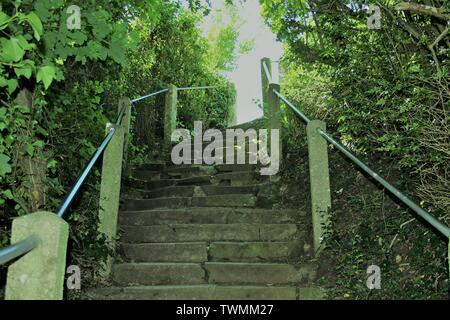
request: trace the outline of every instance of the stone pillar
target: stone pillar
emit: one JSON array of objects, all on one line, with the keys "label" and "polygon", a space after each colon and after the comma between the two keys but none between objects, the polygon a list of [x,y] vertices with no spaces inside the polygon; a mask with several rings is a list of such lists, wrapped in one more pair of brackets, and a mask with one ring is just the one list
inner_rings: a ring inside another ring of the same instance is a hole
[{"label": "stone pillar", "polygon": [[[280,100],[278,96],[274,92],[274,90],[280,92],[280,84],[269,83],[268,98],[268,103],[267,124],[267,128],[270,130],[274,129],[279,130],[279,135],[280,139],[279,144],[279,151],[278,149],[279,154],[280,164],[282,160],[282,132],[281,117]],[[269,147],[271,140],[271,135],[269,131]]]},{"label": "stone pillar", "polygon": [[[109,240],[113,240],[117,234],[117,229],[119,205],[121,185],[124,138],[124,127],[108,123],[106,127],[107,134],[111,128],[115,128],[116,132],[107,147],[103,155],[103,160],[101,181],[99,219],[99,231],[106,235]],[[109,276],[111,270],[112,260],[110,259],[105,267],[104,277]]]},{"label": "stone pillar", "polygon": [[330,226],[330,219],[329,212],[331,208],[330,181],[329,176],[328,153],[328,146],[326,140],[316,131],[319,129],[326,130],[326,123],[316,120],[312,120],[307,126],[308,149],[309,155],[309,166],[311,193],[312,219],[313,223],[314,245],[315,252],[319,255],[324,243],[324,237],[326,232],[326,228]]},{"label": "stone pillar", "polygon": [[37,212],[17,218],[13,221],[11,243],[16,243],[25,239],[31,235],[37,236],[40,241],[39,246],[28,253],[9,266],[8,271],[5,298],[8,300],[62,300],[64,289],[64,281],[66,262],[66,253],[69,229],[68,225],[64,220],[53,213],[47,212]]},{"label": "stone pillar", "polygon": [[130,98],[122,98],[119,102],[119,107],[118,112],[120,113],[123,108],[125,109],[121,124],[123,128],[124,132],[124,140],[123,163],[123,173],[125,177],[128,177],[130,173],[130,167],[128,161],[128,150],[131,143],[130,127],[131,123],[131,114],[132,104]]},{"label": "stone pillar", "polygon": [[177,120],[177,89],[173,84],[168,86],[169,91],[166,93],[165,100],[164,124],[164,137],[165,147],[168,148],[171,146],[171,134],[176,130]]}]

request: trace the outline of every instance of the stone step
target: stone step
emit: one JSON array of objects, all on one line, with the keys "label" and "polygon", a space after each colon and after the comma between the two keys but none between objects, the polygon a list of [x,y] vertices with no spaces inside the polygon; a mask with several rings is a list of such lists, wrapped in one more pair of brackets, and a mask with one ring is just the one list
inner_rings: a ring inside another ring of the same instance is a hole
[{"label": "stone step", "polygon": [[209,196],[216,195],[220,195],[243,194],[247,194],[256,195],[258,191],[259,187],[256,185],[234,186],[220,186],[210,185],[200,186],[202,192]]},{"label": "stone step", "polygon": [[166,168],[163,172],[166,174],[173,176],[181,176],[182,178],[186,178],[195,176],[204,175],[213,175],[217,173],[216,169],[212,166],[202,165],[193,165],[189,166],[175,166]]},{"label": "stone step", "polygon": [[125,180],[125,185],[128,187],[140,189],[150,190],[159,189],[171,186],[206,185],[211,183],[212,176],[198,176],[186,178],[178,179],[170,179],[150,180],[146,180],[133,178]]},{"label": "stone step", "polygon": [[161,162],[157,162],[155,163],[147,163],[135,166],[133,169],[139,170],[158,171],[158,172],[163,170],[166,166],[166,164]]},{"label": "stone step", "polygon": [[294,286],[235,286],[213,285],[192,285],[186,286],[138,286],[121,288],[117,287],[98,289],[88,293],[87,299],[116,300],[293,300],[302,299],[304,291],[307,298],[311,297],[309,288],[298,288]]},{"label": "stone step", "polygon": [[113,266],[113,283],[124,286],[143,285],[187,285],[204,284],[208,283],[213,284],[245,284],[256,285],[308,284],[315,280],[316,274],[316,266],[312,264],[304,264],[300,266],[280,263],[232,263],[208,262],[203,264],[197,263],[127,263],[117,264]]},{"label": "stone step", "polygon": [[132,199],[124,200],[123,210],[131,211],[148,210],[160,208],[174,208],[197,207],[254,207],[257,199],[254,195],[235,195],[219,195],[199,197],[172,197],[166,198],[144,199]]},{"label": "stone step", "polygon": [[202,185],[204,186],[172,186],[154,190],[150,191],[144,190],[135,190],[134,194],[138,195],[144,199],[162,198],[175,197],[192,197],[195,195],[199,196],[214,195],[225,195],[238,194],[236,195],[247,194],[256,195],[259,189],[257,185],[236,187],[228,186]]},{"label": "stone step", "polygon": [[122,241],[132,243],[190,242],[217,241],[283,241],[292,240],[298,237],[304,237],[305,233],[295,224],[172,224],[170,225],[142,226],[123,226],[121,229],[123,230]]},{"label": "stone step", "polygon": [[246,164],[223,164],[221,165],[216,165],[215,167],[217,171],[222,172],[232,172],[251,171],[255,171],[257,167],[256,165]]},{"label": "stone step", "polygon": [[136,169],[132,170],[132,176],[137,179],[144,180],[149,180],[147,181],[156,180],[160,180],[161,178],[161,172],[157,171],[153,171],[140,169]]},{"label": "stone step", "polygon": [[279,263],[232,263],[208,262],[204,264],[204,269],[207,271],[209,283],[214,284],[274,284],[308,284],[315,280],[316,276],[316,266],[309,263],[300,265],[296,265]]},{"label": "stone step", "polygon": [[196,186],[168,186],[170,187],[165,187],[160,189],[156,189],[151,191],[143,190],[139,190],[139,192],[140,196],[144,199],[160,198],[177,197],[190,197],[194,196],[194,193]]},{"label": "stone step", "polygon": [[165,172],[170,172],[173,168],[175,171],[188,172],[192,169],[194,172],[202,169],[194,169],[192,168],[203,167],[209,168],[213,167],[216,171],[221,172],[231,172],[235,171],[239,172],[244,171],[256,171],[258,165],[250,164],[224,164],[210,165],[190,164],[186,164],[176,165],[170,164],[165,170]]},{"label": "stone step", "polygon": [[208,252],[209,261],[226,262],[282,262],[297,261],[304,254],[303,241],[297,240],[298,241],[284,242],[214,242],[210,244]]},{"label": "stone step", "polygon": [[263,176],[253,171],[241,171],[239,172],[229,172],[212,175],[201,175],[178,179],[169,179],[149,180],[132,178],[127,181],[127,186],[149,190],[162,188],[170,186],[203,185],[220,184],[227,183],[227,185],[236,186],[244,186],[253,185],[257,182],[263,181],[267,181],[268,177],[267,176]]},{"label": "stone step", "polygon": [[208,260],[207,249],[208,245],[204,242],[198,243],[155,243],[133,244],[122,244],[121,248],[125,258],[135,262],[204,262]]},{"label": "stone step", "polygon": [[268,176],[262,176],[252,171],[243,171],[241,172],[230,172],[217,174],[211,178],[212,183],[222,185],[224,184],[232,186],[247,186],[252,185],[263,182],[268,180]]},{"label": "stone step", "polygon": [[181,285],[206,284],[206,274],[200,263],[122,263],[113,266],[113,282],[120,285],[130,286],[135,285],[163,285],[174,284]]},{"label": "stone step", "polygon": [[183,243],[153,243],[133,244],[125,243],[121,245],[122,252],[125,258],[133,262],[205,262],[209,261],[224,262],[228,261],[235,262],[280,262],[297,261],[304,254],[303,249],[303,244],[298,241],[292,242],[214,242],[209,244],[206,242],[193,243],[195,242]]},{"label": "stone step", "polygon": [[294,224],[307,215],[305,211],[290,209],[262,209],[226,208],[222,207],[218,208],[196,208],[177,209],[152,210],[148,211],[135,211],[121,212],[119,219],[120,225],[125,226],[149,226],[156,225],[179,224],[237,224],[241,223],[256,224]]}]

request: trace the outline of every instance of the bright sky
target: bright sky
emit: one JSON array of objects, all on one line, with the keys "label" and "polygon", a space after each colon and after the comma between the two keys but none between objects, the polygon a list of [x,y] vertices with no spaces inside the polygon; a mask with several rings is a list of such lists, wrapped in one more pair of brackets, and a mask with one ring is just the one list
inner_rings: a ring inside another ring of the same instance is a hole
[{"label": "bright sky", "polygon": [[[236,70],[225,75],[235,84],[237,91],[237,123],[244,123],[262,117],[262,110],[255,104],[254,99],[262,101],[260,61],[263,57],[268,57],[275,61],[279,61],[283,51],[281,43],[276,41],[276,37],[264,23],[263,19],[260,14],[260,6],[258,0],[248,0],[242,5],[237,4],[241,19],[244,22],[240,30],[240,41],[255,39],[255,45],[253,51],[246,55],[240,56],[238,61]],[[223,0],[212,0],[212,10],[223,8]],[[275,82],[278,78],[278,64],[273,62],[273,76]],[[211,26],[211,19],[207,18],[203,26],[205,33]]]}]

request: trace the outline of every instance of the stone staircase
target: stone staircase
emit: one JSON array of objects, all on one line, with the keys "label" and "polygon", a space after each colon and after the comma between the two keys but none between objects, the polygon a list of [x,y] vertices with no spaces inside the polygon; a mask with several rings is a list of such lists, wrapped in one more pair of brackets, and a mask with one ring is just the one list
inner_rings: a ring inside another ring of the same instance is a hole
[{"label": "stone staircase", "polygon": [[252,165],[218,165],[214,166],[194,165],[171,166],[159,163],[143,165],[133,169],[132,178],[124,182],[119,223],[121,234],[121,258],[114,262],[111,287],[97,289],[88,296],[92,299],[155,299],[178,300],[279,300],[319,299],[322,292],[312,285],[316,277],[317,266],[310,260],[311,232],[307,226],[307,213],[297,209],[273,209],[262,200],[261,187],[270,183],[269,179],[260,175],[256,167]]}]

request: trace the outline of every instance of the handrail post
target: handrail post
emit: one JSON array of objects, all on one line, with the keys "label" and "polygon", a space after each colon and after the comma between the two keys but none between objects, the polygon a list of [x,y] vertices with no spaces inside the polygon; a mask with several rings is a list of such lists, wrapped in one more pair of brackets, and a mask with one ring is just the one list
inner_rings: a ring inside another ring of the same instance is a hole
[{"label": "handrail post", "polygon": [[[282,135],[281,116],[280,101],[279,97],[275,93],[275,91],[280,92],[280,84],[270,83],[268,87],[269,88],[268,93],[268,99],[267,97],[268,104],[267,109],[268,107],[267,120],[267,128],[270,130],[279,130],[279,139],[280,137],[278,154],[281,163],[282,159]],[[271,138],[270,138],[269,141],[269,146],[272,140]],[[272,137],[271,131],[268,137]]]},{"label": "handrail post", "polygon": [[36,235],[40,241],[39,246],[28,253],[9,266],[8,270],[5,297],[8,300],[62,300],[64,290],[64,281],[66,261],[66,255],[69,227],[67,223],[55,214],[50,212],[37,212],[14,219],[12,229],[11,243],[16,243],[32,235]]},{"label": "handrail post", "polygon": [[[106,132],[109,132],[111,128],[115,128],[116,132],[105,150],[103,157],[101,184],[99,210],[99,226],[98,230],[106,236],[109,242],[110,241],[114,240],[117,234],[118,215],[120,194],[123,157],[124,143],[124,127],[108,123],[106,126]],[[111,271],[112,263],[112,259],[108,258],[102,274],[103,277],[107,278]]]},{"label": "handrail post", "polygon": [[319,254],[323,247],[327,230],[330,226],[330,215],[331,203],[330,186],[327,142],[321,137],[317,130],[319,129],[326,130],[326,125],[324,121],[312,120],[307,126],[308,151],[309,155],[309,169],[310,177],[311,199],[312,219],[313,225],[314,247],[316,254]]},{"label": "handrail post", "polygon": [[122,98],[119,102],[119,107],[118,112],[120,113],[123,108],[125,108],[124,115],[122,120],[122,124],[124,131],[124,140],[123,163],[124,167],[123,172],[126,177],[130,176],[129,175],[129,169],[130,167],[128,161],[128,152],[129,146],[131,142],[130,128],[131,124],[131,116],[132,104],[130,98]]},{"label": "handrail post", "polygon": [[164,121],[164,143],[166,148],[169,148],[171,144],[171,137],[172,133],[176,130],[177,120],[177,87],[173,85],[169,85],[165,97]]},{"label": "handrail post", "polygon": [[269,93],[270,91],[269,86],[271,82],[271,79],[268,79],[265,69],[264,65],[267,66],[267,69],[271,77],[272,75],[272,66],[271,59],[266,57],[266,58],[261,59],[261,71],[262,91],[262,95],[263,111],[265,116],[268,114],[269,110],[268,104],[269,102]]}]

